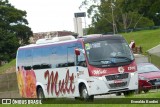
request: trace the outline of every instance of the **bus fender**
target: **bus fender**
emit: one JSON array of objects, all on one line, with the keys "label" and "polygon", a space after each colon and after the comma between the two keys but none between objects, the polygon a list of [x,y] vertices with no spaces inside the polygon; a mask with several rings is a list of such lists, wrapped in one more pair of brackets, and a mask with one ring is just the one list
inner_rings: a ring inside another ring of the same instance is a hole
[{"label": "bus fender", "polygon": [[36,84],[36,89],[39,87],[41,87],[43,90],[45,96],[46,96],[45,89],[44,85],[42,83],[38,82]]},{"label": "bus fender", "polygon": [[87,81],[82,79],[79,79],[78,82],[78,89],[80,94],[80,89],[83,83],[85,85],[88,91],[89,96],[90,94],[89,87]]}]

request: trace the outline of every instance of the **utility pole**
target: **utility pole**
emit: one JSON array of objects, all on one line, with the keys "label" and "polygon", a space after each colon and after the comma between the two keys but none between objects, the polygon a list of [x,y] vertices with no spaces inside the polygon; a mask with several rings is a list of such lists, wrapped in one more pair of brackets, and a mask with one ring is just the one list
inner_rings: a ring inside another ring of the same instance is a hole
[{"label": "utility pole", "polygon": [[112,21],[113,29],[113,33],[114,35],[116,31],[115,30],[115,26],[114,13],[114,7],[112,7],[116,5],[113,4],[113,0],[111,0],[111,4],[112,14]]}]

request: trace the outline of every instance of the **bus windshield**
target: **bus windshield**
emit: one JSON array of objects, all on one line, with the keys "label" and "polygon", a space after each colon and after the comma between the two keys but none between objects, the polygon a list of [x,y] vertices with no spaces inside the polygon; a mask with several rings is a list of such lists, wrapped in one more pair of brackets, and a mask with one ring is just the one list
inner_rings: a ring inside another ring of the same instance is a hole
[{"label": "bus windshield", "polygon": [[102,67],[107,67],[120,66],[124,65],[131,63],[134,59],[134,57],[127,43],[124,39],[109,39],[105,40],[97,41],[85,43],[85,48],[88,60],[90,65],[92,65]]}]

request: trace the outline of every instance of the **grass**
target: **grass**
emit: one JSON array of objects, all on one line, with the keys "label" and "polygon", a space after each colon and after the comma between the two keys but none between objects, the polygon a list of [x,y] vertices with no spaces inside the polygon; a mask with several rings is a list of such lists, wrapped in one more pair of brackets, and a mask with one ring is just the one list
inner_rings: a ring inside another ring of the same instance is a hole
[{"label": "grass", "polygon": [[6,70],[16,66],[16,60],[15,59],[10,62],[2,66],[0,66],[0,74],[4,73]]},{"label": "grass", "polygon": [[[134,40],[136,44],[136,46],[140,46],[142,47],[142,51],[143,53],[141,54],[148,55],[146,52],[148,50],[160,44],[160,29],[155,29],[157,30],[146,30],[134,32],[128,33],[124,33],[122,34],[128,42],[129,44],[131,40]],[[159,57],[152,55],[148,57],[150,58],[148,59],[152,62],[151,63],[155,64],[156,66],[160,68],[160,57]]]},{"label": "grass", "polygon": [[[96,101],[88,103],[84,102],[83,104],[71,104],[73,103],[69,104],[64,104],[65,101],[69,101],[68,99],[53,99],[53,103],[56,100],[60,102],[62,102],[62,104],[50,104],[34,105],[29,105],[31,107],[49,107],[47,106],[53,107],[51,106],[56,107],[65,107],[63,106],[68,107],[87,107],[85,106],[90,107],[129,107],[127,106],[132,107],[159,107],[160,105],[159,106],[160,102],[159,103],[159,104],[122,104],[124,103],[120,104],[104,104],[103,102],[98,104],[97,105]],[[156,93],[151,92],[146,94],[141,94],[126,98],[118,98],[124,102],[132,98],[132,99],[136,98],[140,98],[140,100],[145,100],[145,98],[158,98],[155,100],[159,100],[160,101],[160,99],[158,99],[160,96],[160,92],[156,92]],[[11,106],[13,107],[21,107],[22,105],[13,105]],[[2,107],[7,107],[12,105],[2,105],[4,106]],[[102,99],[104,102],[107,101],[107,97],[106,99]],[[70,99],[70,101],[75,102],[76,102],[76,101],[72,99],[71,101]],[[22,107],[27,107],[28,105],[23,105],[24,106]],[[116,102],[116,99],[115,100]]]},{"label": "grass", "polygon": [[159,43],[160,45],[160,29],[155,29],[157,30],[146,30],[134,32],[128,33],[124,33],[122,34],[128,42],[129,44],[131,40],[134,40],[136,44],[136,46],[141,46],[142,48],[143,53],[145,54],[145,52],[151,48],[152,48],[158,45]]}]

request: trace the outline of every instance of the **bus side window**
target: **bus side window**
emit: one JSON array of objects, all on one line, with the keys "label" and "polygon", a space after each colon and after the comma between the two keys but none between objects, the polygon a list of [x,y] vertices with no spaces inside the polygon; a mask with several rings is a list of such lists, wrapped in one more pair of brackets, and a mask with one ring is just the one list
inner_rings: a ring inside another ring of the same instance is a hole
[{"label": "bus side window", "polygon": [[32,49],[27,49],[23,52],[25,52],[24,55],[25,53],[24,58],[24,69],[27,70],[31,70],[32,66]]},{"label": "bus side window", "polygon": [[24,59],[25,61],[24,57],[25,59],[25,53],[23,49],[19,50],[18,52],[17,65],[18,68],[16,69],[23,67],[24,65]]},{"label": "bus side window", "polygon": [[78,57],[78,61],[77,65],[80,66],[87,67],[85,57],[83,53],[81,52],[79,56]]},{"label": "bus side window", "polygon": [[74,51],[75,47],[68,47],[67,50],[67,59],[68,67],[73,66],[75,66],[75,58]]},{"label": "bus side window", "polygon": [[41,69],[41,55],[42,57],[41,53],[42,55],[41,48],[34,48],[33,51],[33,68],[34,70]]},{"label": "bus side window", "polygon": [[51,47],[51,52],[50,61],[52,68],[56,68],[57,66],[57,60],[58,60],[57,56],[57,52],[56,47]]},{"label": "bus side window", "polygon": [[56,51],[57,50],[56,54],[57,52],[56,56],[55,54],[56,58],[51,60],[54,60],[56,63],[56,68],[67,67],[67,47],[65,46],[57,46],[56,49],[57,47]]},{"label": "bus side window", "polygon": [[83,52],[81,51],[83,50],[82,45],[83,44],[79,43],[77,45],[78,49],[82,50],[80,51],[80,55],[78,57],[77,66],[80,66],[87,67],[86,62],[85,56]]},{"label": "bus side window", "polygon": [[41,69],[46,69],[49,68],[47,69],[51,68],[50,59],[51,51],[50,47],[43,47],[41,51],[42,52],[41,56],[42,54],[41,59]]}]

